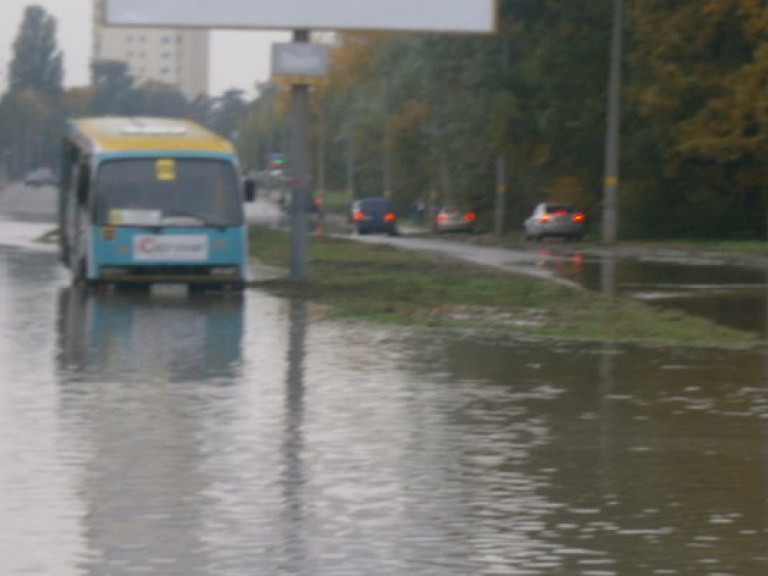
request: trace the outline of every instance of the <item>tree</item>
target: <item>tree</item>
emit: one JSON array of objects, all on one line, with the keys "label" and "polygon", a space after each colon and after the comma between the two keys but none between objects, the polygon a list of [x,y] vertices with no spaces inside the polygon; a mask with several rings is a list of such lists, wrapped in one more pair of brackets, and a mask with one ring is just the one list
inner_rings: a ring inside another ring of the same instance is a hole
[{"label": "tree", "polygon": [[127,62],[114,60],[103,60],[93,62],[91,66],[91,75],[93,87],[93,93],[89,111],[94,115],[116,114],[124,114],[128,112],[128,101],[134,85],[134,78],[129,74]]},{"label": "tree", "polygon": [[63,123],[62,96],[63,69],[61,52],[57,49],[56,34],[56,21],[39,6],[30,6],[25,10],[20,29],[13,46],[13,56],[10,64],[9,90],[0,101],[0,145],[10,176],[16,176],[35,166],[55,165],[58,149],[58,138]]},{"label": "tree", "polygon": [[212,129],[225,137],[236,139],[239,122],[245,118],[248,112],[248,104],[244,98],[244,91],[237,89],[229,89],[220,97],[215,99],[212,107],[210,122]]},{"label": "tree", "polygon": [[51,106],[49,97],[39,92],[31,90],[7,92],[0,103],[0,121],[2,128],[0,135],[0,145],[7,154],[8,166],[11,175],[16,176],[36,166],[51,166],[55,165],[60,129],[60,118]]},{"label": "tree", "polygon": [[765,185],[768,160],[768,85],[765,80],[768,69],[768,6],[755,0],[707,0],[695,5],[670,3],[662,0],[649,0],[635,6],[631,14],[633,41],[630,56],[630,101],[636,129],[628,158],[637,185],[629,200],[642,225],[666,236],[761,237],[765,232]]},{"label": "tree", "polygon": [[128,114],[179,118],[188,116],[191,109],[186,98],[176,86],[157,81],[148,81],[130,91],[130,98],[126,105]]},{"label": "tree", "polygon": [[56,20],[40,6],[30,6],[25,9],[20,31],[13,45],[13,56],[10,66],[9,86],[12,91],[30,90],[56,96],[62,93],[63,72],[62,53],[57,49],[56,30]]}]

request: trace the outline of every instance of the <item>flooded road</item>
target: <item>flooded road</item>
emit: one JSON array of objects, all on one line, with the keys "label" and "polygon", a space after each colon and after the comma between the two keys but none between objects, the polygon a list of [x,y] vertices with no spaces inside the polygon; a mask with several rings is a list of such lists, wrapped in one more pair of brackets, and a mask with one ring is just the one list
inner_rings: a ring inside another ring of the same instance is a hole
[{"label": "flooded road", "polygon": [[194,297],[176,293],[88,295],[70,288],[52,247],[29,241],[43,231],[37,224],[0,223],[0,359],[4,374],[0,389],[0,575],[117,576],[140,574],[164,576],[496,576],[527,575],[600,576],[617,575],[764,576],[768,571],[768,359],[765,350],[729,351],[516,340],[378,327],[328,320],[312,306],[250,290],[240,298]]}]

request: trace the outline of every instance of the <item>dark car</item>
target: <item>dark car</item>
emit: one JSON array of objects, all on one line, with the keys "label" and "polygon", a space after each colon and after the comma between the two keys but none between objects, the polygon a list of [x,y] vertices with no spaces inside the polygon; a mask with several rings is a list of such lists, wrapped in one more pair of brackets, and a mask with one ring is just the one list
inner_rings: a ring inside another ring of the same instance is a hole
[{"label": "dark car", "polygon": [[391,202],[388,198],[380,197],[369,197],[357,200],[352,203],[349,216],[350,222],[355,228],[358,234],[364,235],[370,233],[385,233],[393,236],[398,234],[397,221],[397,217],[392,206]]},{"label": "dark car", "polygon": [[559,237],[569,240],[580,241],[584,236],[585,215],[572,204],[560,203],[541,203],[536,206],[531,216],[525,220],[524,226],[526,239],[539,240],[548,237]]}]

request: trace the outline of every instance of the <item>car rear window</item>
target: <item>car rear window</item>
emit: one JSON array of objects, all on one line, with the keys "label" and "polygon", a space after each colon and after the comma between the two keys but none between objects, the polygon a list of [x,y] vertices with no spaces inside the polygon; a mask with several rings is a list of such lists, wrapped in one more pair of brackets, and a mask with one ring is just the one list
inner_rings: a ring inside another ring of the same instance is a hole
[{"label": "car rear window", "polygon": [[370,214],[378,215],[382,215],[386,213],[391,211],[390,203],[386,200],[365,200],[360,202],[360,209],[364,212]]},{"label": "car rear window", "polygon": [[561,212],[571,213],[577,211],[573,205],[565,204],[548,204],[545,208],[545,212],[549,214],[553,214]]}]

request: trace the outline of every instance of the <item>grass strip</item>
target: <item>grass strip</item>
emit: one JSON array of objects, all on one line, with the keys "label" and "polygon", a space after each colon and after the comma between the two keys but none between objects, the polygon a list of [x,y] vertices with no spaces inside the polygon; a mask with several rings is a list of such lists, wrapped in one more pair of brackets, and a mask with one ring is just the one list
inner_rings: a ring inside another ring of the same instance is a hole
[{"label": "grass strip", "polygon": [[[681,312],[661,309],[624,297],[611,297],[585,290],[443,257],[379,244],[367,244],[341,238],[311,236],[309,247],[309,280],[295,283],[287,277],[257,282],[251,284],[288,298],[303,298],[326,305],[333,316],[401,325],[488,331],[520,336],[736,348],[756,345],[761,341],[757,336]],[[251,255],[268,266],[287,267],[290,260],[290,236],[285,231],[254,226],[250,231]]]}]

